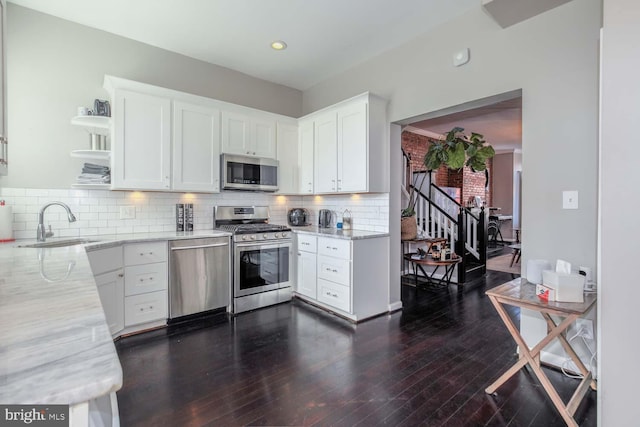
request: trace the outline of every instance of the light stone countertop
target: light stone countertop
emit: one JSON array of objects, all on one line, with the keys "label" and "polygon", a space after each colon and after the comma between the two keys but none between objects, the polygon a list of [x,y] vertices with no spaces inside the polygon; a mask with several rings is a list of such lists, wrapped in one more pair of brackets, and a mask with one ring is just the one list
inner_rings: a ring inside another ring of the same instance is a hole
[{"label": "light stone countertop", "polygon": [[291,227],[292,231],[296,233],[306,234],[310,234],[323,237],[328,237],[349,240],[355,240],[372,238],[385,237],[389,236],[389,233],[385,232],[380,232],[360,230],[356,230],[354,229],[348,230],[333,228],[321,228],[311,225],[313,226],[295,227]]},{"label": "light stone countertop", "polygon": [[[211,230],[179,233],[141,233],[122,235],[109,235],[85,236],[96,243],[54,248],[21,248],[17,246],[35,243],[35,238],[0,244],[0,404],[77,404],[116,391],[122,387],[122,370],[105,317],[85,250],[104,248],[124,243],[229,236],[229,233]],[[71,240],[71,238],[51,239],[47,241]]]}]

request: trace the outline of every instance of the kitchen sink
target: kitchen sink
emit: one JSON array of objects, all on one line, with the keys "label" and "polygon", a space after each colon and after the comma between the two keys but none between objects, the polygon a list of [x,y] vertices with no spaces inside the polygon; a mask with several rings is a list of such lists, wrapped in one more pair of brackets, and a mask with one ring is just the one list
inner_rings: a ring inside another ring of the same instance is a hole
[{"label": "kitchen sink", "polygon": [[76,238],[74,239],[60,240],[40,242],[32,244],[20,245],[17,247],[24,248],[51,248],[71,246],[75,245],[91,243],[98,242],[98,240],[94,240],[83,238]]}]

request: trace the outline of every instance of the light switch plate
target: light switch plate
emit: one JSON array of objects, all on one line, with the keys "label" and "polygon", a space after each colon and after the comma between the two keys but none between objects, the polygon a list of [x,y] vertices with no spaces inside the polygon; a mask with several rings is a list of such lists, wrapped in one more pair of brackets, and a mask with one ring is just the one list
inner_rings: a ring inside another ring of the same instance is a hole
[{"label": "light switch plate", "polygon": [[121,206],[120,209],[120,213],[119,218],[122,219],[135,219],[136,215],[135,208],[135,206]]},{"label": "light switch plate", "polygon": [[563,209],[578,209],[579,205],[578,200],[578,191],[563,191],[562,196],[563,194]]}]

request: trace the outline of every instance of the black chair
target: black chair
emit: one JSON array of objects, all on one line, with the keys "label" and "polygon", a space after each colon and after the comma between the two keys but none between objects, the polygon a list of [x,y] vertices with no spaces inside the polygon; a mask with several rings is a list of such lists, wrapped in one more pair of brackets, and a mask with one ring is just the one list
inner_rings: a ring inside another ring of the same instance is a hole
[{"label": "black chair", "polygon": [[488,230],[488,244],[494,247],[498,245],[498,243],[504,245],[504,241],[500,229],[500,222],[497,216],[490,215],[489,220],[487,224]]}]

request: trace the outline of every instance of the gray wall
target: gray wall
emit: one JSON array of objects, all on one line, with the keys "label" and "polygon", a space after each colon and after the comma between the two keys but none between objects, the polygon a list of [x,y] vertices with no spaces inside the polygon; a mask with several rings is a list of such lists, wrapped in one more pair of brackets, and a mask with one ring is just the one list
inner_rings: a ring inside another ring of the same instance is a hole
[{"label": "gray wall", "polygon": [[640,381],[640,372],[637,365],[640,346],[637,305],[640,300],[640,287],[637,282],[638,244],[640,237],[637,214],[640,210],[638,184],[640,177],[638,162],[640,155],[640,138],[631,131],[640,120],[640,29],[640,6],[637,0],[604,0],[602,92],[600,199],[600,265],[598,303],[600,322],[598,358],[600,371],[599,378],[600,426],[627,426],[638,425],[640,410],[637,401],[637,386]]},{"label": "gray wall", "polygon": [[[529,258],[565,259],[577,265],[596,266],[596,211],[598,108],[598,40],[601,17],[600,0],[576,0],[543,14],[503,30],[479,9],[450,22],[436,30],[328,80],[304,92],[304,111],[308,112],[361,92],[368,90],[390,100],[388,118],[393,122],[482,98],[519,89],[523,90],[523,235],[527,236],[523,248],[523,266]],[[579,191],[580,210],[561,210],[561,192],[569,189]],[[471,62],[458,68],[452,67],[452,54],[465,46],[471,49]],[[392,142],[399,150],[399,141]],[[392,171],[399,168],[394,163]]]},{"label": "gray wall", "polygon": [[10,163],[9,176],[0,178],[0,185],[4,187],[68,188],[81,168],[82,160],[69,158],[70,150],[88,148],[88,135],[86,131],[70,125],[70,118],[75,115],[78,106],[90,106],[95,98],[108,98],[102,86],[104,74],[108,74],[295,117],[301,116],[302,107],[302,93],[294,89],[261,80],[221,67],[213,65],[164,50],[27,9],[10,3],[8,7],[7,61],[8,95],[8,131],[10,138]]},{"label": "gray wall", "polygon": [[[494,156],[492,167],[492,205],[501,209],[498,213],[504,215],[511,215],[513,211],[514,170],[514,153],[501,153]],[[507,221],[500,225],[503,238],[511,238],[512,234],[512,221]]]}]

